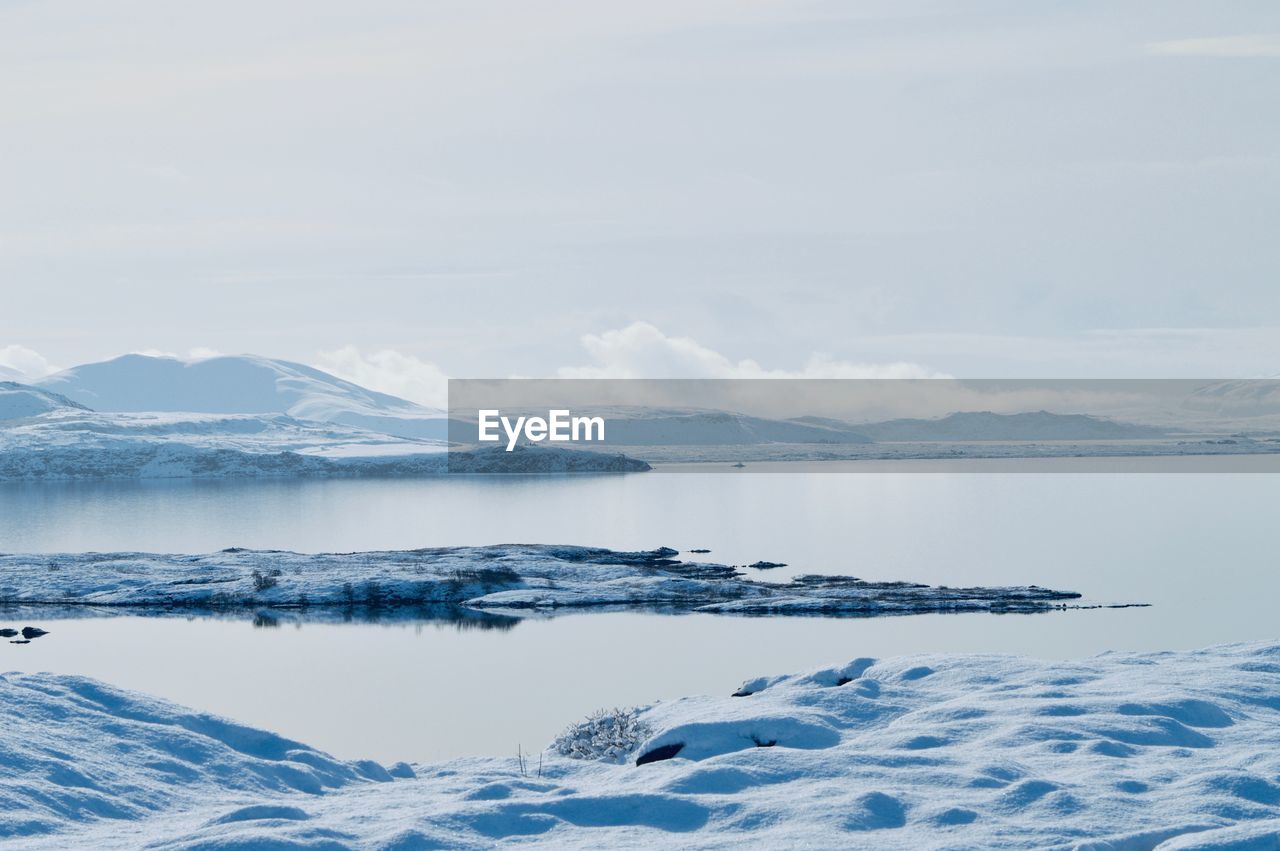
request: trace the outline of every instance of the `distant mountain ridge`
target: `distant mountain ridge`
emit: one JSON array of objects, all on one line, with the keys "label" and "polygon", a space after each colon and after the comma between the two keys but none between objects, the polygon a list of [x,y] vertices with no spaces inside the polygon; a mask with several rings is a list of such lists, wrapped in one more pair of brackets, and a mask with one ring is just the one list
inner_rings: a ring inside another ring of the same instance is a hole
[{"label": "distant mountain ridge", "polygon": [[[15,416],[30,416],[58,407],[57,399],[106,413],[158,412],[204,414],[285,415],[298,420],[347,426],[402,438],[436,440],[452,439],[466,443],[475,441],[475,423],[448,420],[445,412],[365,388],[304,364],[250,355],[221,356],[197,360],[134,354],[68,369],[28,386],[28,391],[7,390],[6,407]],[[902,418],[863,424],[816,416],[777,419],[737,412],[699,408],[603,406],[593,411],[607,419],[605,446],[756,446],[770,444],[863,444],[873,442],[1128,440],[1168,437],[1166,429],[1081,414],[1062,414],[1043,411],[1007,414],[984,411],[955,412],[935,419]],[[1258,388],[1228,385],[1207,390],[1196,402],[1218,405],[1228,402],[1270,405],[1274,398],[1258,399]],[[49,393],[49,398],[31,395],[33,391]]]},{"label": "distant mountain ridge", "polygon": [[446,430],[442,412],[391,395],[373,391],[303,364],[249,355],[216,357],[193,361],[133,354],[106,361],[77,366],[44,379],[36,385],[102,412],[172,412],[238,414],[282,413],[298,419],[342,424],[409,438],[443,438]]},{"label": "distant mountain ridge", "polygon": [[618,407],[589,411],[604,416],[607,422],[605,446],[703,445],[754,445],[768,443],[870,443],[870,439],[848,427],[834,428],[791,420],[773,419],[726,411],[676,408],[640,408]]},{"label": "distant mountain ridge", "polygon": [[1168,436],[1168,430],[1150,426],[1121,422],[1091,415],[1054,413],[1042,411],[1001,415],[990,411],[953,413],[937,419],[899,419],[849,426],[878,442],[1080,440],[1115,440],[1160,438]]},{"label": "distant mountain ridge", "polygon": [[1197,389],[1184,402],[1184,407],[1189,410],[1211,413],[1222,416],[1259,417],[1280,414],[1280,378],[1237,380],[1216,382]]},{"label": "distant mountain ridge", "polygon": [[[776,419],[708,409],[615,406],[574,410],[603,417],[606,423],[604,447],[757,446],[772,444],[818,445],[846,445],[891,442],[1063,441],[1155,439],[1170,436],[1166,429],[1080,414],[1060,414],[1043,411],[1009,414],[989,412],[957,412],[935,419],[899,419],[859,424],[828,417],[810,416]],[[476,422],[458,418],[450,422],[452,441],[472,444],[476,438]]]}]

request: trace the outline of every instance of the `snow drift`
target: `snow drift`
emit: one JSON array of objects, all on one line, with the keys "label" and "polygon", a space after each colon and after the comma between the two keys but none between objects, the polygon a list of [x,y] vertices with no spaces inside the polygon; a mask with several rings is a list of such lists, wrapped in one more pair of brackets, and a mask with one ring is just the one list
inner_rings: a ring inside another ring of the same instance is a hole
[{"label": "snow drift", "polygon": [[[78,677],[10,674],[0,678],[0,695],[10,719],[0,730],[0,834],[11,847],[378,848],[486,848],[505,843],[555,847],[761,847],[1274,848],[1280,838],[1280,643],[1220,647],[1191,653],[1109,654],[1079,661],[1053,662],[1006,656],[938,655],[852,662],[798,674],[760,678],[731,695],[690,697],[597,716],[573,729],[573,747],[550,747],[537,759],[471,758],[418,766],[344,762],[279,736]],[[599,731],[606,717],[625,728],[618,734]]]}]

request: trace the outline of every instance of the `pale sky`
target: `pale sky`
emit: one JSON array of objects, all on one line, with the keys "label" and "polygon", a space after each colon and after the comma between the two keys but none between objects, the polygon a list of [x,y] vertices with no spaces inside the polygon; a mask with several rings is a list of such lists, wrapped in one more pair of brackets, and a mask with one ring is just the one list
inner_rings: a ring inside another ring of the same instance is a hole
[{"label": "pale sky", "polygon": [[153,0],[0,0],[0,364],[38,371],[135,351],[256,353],[326,366],[396,392],[392,385],[446,375],[856,373],[864,365],[972,376],[1254,376],[1280,373],[1280,3],[1267,2],[1060,2],[648,0],[642,3],[398,0],[182,3]]}]

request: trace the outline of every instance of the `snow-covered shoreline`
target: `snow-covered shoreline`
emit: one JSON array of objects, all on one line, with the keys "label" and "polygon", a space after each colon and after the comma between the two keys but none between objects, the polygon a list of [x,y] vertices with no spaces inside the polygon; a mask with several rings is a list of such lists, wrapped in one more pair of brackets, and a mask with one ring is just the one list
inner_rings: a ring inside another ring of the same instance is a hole
[{"label": "snow-covered shoreline", "polygon": [[428,765],[346,762],[280,736],[82,677],[10,673],[0,678],[7,721],[0,729],[0,835],[10,847],[380,848],[483,847],[509,843],[565,847],[896,847],[1269,848],[1280,842],[1280,641],[1179,653],[1114,653],[1077,661],[1051,662],[1011,656],[934,655],[872,660],[749,681],[735,695],[695,696],[640,707],[622,735],[613,735],[597,720],[569,731],[579,746],[500,758],[466,758]]},{"label": "snow-covered shoreline", "polygon": [[618,453],[543,447],[523,447],[512,453],[491,449],[450,449],[444,442],[398,437],[338,424],[301,421],[285,415],[155,414],[105,414],[76,410],[9,422],[0,431],[0,482],[161,479],[414,477],[480,473],[638,472],[650,469],[649,464]]},{"label": "snow-covered shoreline", "polygon": [[970,611],[1028,613],[1075,606],[1080,593],[1029,586],[957,588],[901,582],[869,582],[846,576],[808,575],[777,583],[751,578],[733,566],[677,559],[678,552],[667,548],[633,553],[577,546],[499,545],[353,553],[302,554],[282,551],[231,549],[204,555],[133,553],[0,554],[0,604],[214,610],[359,608],[402,611],[444,604],[488,612],[547,612],[588,608],[663,606],[671,610],[745,614],[870,615]]}]

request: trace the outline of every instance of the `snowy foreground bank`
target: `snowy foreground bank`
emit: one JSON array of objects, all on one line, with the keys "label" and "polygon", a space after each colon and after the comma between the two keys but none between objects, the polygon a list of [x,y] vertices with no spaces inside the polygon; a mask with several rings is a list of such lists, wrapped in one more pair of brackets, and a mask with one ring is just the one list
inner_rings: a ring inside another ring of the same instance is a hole
[{"label": "snowy foreground bank", "polygon": [[726,565],[676,560],[677,551],[669,549],[635,552],[571,546],[503,545],[333,554],[314,554],[236,549],[203,555],[168,555],[141,553],[0,555],[0,605],[123,606],[189,610],[334,609],[409,610],[443,604],[488,611],[551,611],[562,608],[656,606],[671,610],[747,614],[791,614],[862,615],[976,611],[1038,612],[1065,607],[1081,594],[1031,586],[956,588],[899,582],[865,582],[852,577],[808,575],[777,583],[749,578],[740,569]]},{"label": "snowy foreground bank", "polygon": [[488,847],[501,842],[577,847],[899,847],[1274,848],[1280,841],[1280,643],[1221,647],[1192,653],[1111,654],[1081,661],[1053,662],[1001,656],[927,656],[850,662],[844,666],[747,682],[737,694],[663,701],[626,718],[622,735],[600,721],[571,729],[539,756],[478,758],[418,766],[344,762],[285,738],[81,677],[15,674],[0,677],[6,721],[0,728],[0,834],[11,847],[387,848]]}]

